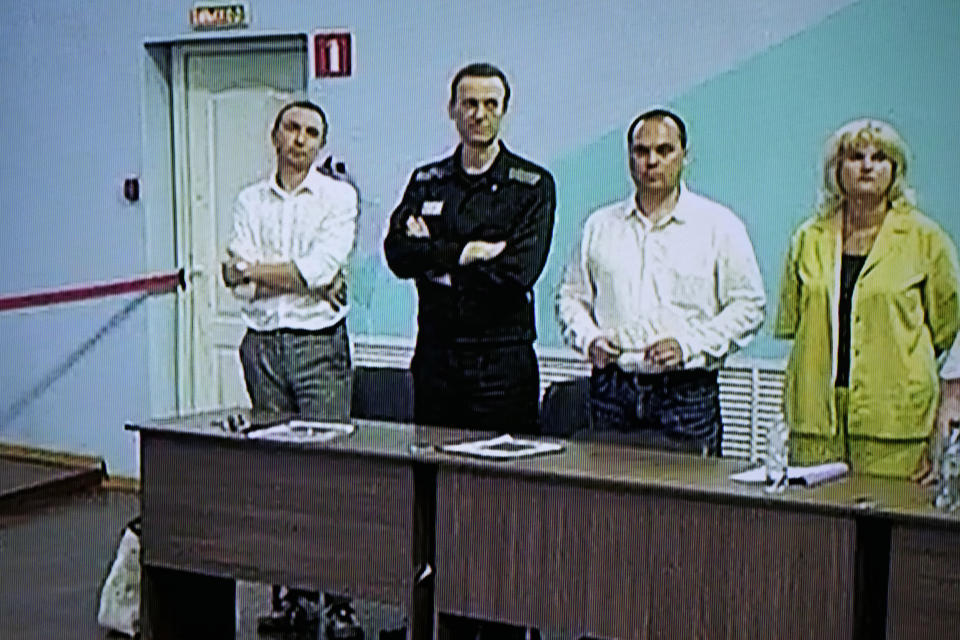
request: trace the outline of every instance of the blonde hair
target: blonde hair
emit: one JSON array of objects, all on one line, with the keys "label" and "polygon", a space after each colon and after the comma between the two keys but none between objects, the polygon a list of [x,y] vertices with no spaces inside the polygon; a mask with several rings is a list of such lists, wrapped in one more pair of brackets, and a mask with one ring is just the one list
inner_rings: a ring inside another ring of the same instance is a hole
[{"label": "blonde hair", "polygon": [[902,138],[891,125],[882,121],[868,118],[855,120],[844,125],[831,135],[824,146],[823,184],[819,207],[820,215],[830,215],[842,207],[846,198],[839,180],[839,173],[842,160],[851,148],[871,144],[882,151],[891,161],[893,165],[892,179],[887,195],[891,208],[905,205],[914,206],[916,202],[913,189],[906,182],[909,150]]}]

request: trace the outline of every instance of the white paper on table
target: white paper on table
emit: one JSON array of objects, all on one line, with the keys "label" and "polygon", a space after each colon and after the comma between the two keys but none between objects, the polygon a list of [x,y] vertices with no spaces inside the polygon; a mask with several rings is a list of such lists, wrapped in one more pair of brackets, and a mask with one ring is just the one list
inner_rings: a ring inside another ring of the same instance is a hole
[{"label": "white paper on table", "polygon": [[617,366],[626,373],[657,374],[665,372],[666,368],[652,363],[646,358],[644,351],[630,350],[623,350],[617,359]]},{"label": "white paper on table", "polygon": [[515,438],[507,434],[492,438],[450,445],[444,445],[438,448],[443,452],[459,454],[491,459],[513,459],[537,455],[561,452],[564,448],[562,444],[527,439]]},{"label": "white paper on table", "polygon": [[[808,466],[789,466],[787,470],[788,484],[802,485],[812,487],[846,475],[850,469],[845,462],[830,462],[824,464]],[[742,472],[731,474],[730,479],[738,482],[750,484],[766,484],[766,470],[765,465]]]},{"label": "white paper on table", "polygon": [[247,437],[254,439],[260,439],[289,442],[326,442],[342,436],[346,436],[352,434],[355,428],[352,424],[346,423],[307,421],[301,420],[292,420],[270,427],[248,432]]}]

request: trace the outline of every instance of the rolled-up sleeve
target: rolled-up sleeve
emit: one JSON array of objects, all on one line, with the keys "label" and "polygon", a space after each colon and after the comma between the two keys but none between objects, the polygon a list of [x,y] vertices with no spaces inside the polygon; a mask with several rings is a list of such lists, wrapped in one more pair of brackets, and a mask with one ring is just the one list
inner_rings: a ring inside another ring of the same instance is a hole
[{"label": "rolled-up sleeve", "polygon": [[322,196],[324,213],[316,221],[310,233],[305,234],[300,240],[301,244],[300,251],[292,260],[309,288],[316,288],[328,285],[343,268],[355,241],[358,212],[358,198],[356,190],[346,182],[338,182],[335,189]]},{"label": "rolled-up sleeve", "polygon": [[227,255],[252,263],[262,259],[262,255],[258,245],[257,231],[252,216],[252,209],[248,206],[246,194],[241,193],[234,202],[232,214],[233,225],[227,246]]},{"label": "rolled-up sleeve", "polygon": [[[227,256],[252,263],[262,260],[262,254],[258,247],[257,227],[251,215],[252,208],[246,202],[247,194],[240,193],[233,206],[233,224],[227,247]],[[229,288],[236,298],[244,302],[251,302],[256,296],[256,285],[250,281]]]},{"label": "rolled-up sleeve", "polygon": [[587,356],[590,344],[602,333],[594,318],[595,291],[589,271],[587,258],[589,246],[592,237],[589,222],[585,227],[580,245],[565,268],[556,296],[556,308],[564,339],[572,346]]},{"label": "rolled-up sleeve", "polygon": [[752,244],[744,226],[739,222],[726,227],[720,241],[721,251],[718,256],[716,271],[719,313],[703,323],[692,323],[688,333],[677,337],[687,362],[701,355],[719,359],[747,345],[757,333],[763,321],[766,299],[761,275]]}]

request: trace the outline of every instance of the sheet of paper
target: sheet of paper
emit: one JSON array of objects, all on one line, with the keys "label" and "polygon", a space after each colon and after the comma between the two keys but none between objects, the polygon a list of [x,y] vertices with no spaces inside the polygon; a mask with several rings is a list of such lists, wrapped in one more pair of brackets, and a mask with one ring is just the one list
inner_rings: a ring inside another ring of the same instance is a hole
[{"label": "sheet of paper", "polygon": [[561,452],[564,448],[562,444],[557,443],[518,438],[506,434],[492,438],[442,446],[438,448],[444,452],[471,456],[489,459],[515,459],[530,456]]},{"label": "sheet of paper", "polygon": [[342,436],[346,436],[352,434],[355,428],[351,423],[320,422],[299,420],[292,420],[274,426],[249,432],[248,437],[254,439],[261,439],[290,442],[326,442]]},{"label": "sheet of paper", "polygon": [[[843,476],[850,470],[845,462],[830,462],[824,464],[809,466],[789,466],[787,472],[789,484],[797,484],[807,486],[814,486]],[[750,484],[764,484],[766,480],[766,470],[764,465],[741,472],[731,474],[730,479],[738,482]]]}]

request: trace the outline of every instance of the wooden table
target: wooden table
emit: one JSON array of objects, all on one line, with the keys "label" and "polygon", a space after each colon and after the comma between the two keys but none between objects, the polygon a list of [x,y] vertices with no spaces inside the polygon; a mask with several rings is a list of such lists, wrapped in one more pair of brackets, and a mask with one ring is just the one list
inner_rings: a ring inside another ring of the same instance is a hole
[{"label": "wooden table", "polygon": [[886,639],[891,640],[922,640],[928,638],[939,640],[960,635],[960,511],[944,514],[930,507],[931,491],[920,491],[913,483],[886,483],[875,481],[879,486],[873,492],[880,497],[879,520],[889,533],[889,579],[887,583]]},{"label": "wooden table", "polygon": [[127,427],[140,432],[143,525],[142,548],[143,583],[142,622],[145,638],[232,638],[235,631],[235,579],[240,579],[322,590],[397,604],[407,611],[420,637],[432,637],[431,591],[415,586],[415,573],[431,560],[435,480],[428,467],[415,467],[409,447],[416,444],[417,428],[369,422],[348,438],[324,445],[303,445],[254,440],[212,427],[210,422],[238,412],[232,410]]},{"label": "wooden table", "polygon": [[[727,478],[744,463],[647,451],[608,444],[570,442],[562,454],[509,462],[491,462],[443,454],[436,446],[473,437],[470,432],[360,421],[354,435],[325,445],[289,445],[252,440],[210,428],[210,421],[223,414],[208,415],[132,427],[141,433],[145,637],[228,637],[234,626],[234,580],[238,578],[341,592],[400,605],[410,614],[413,638],[431,638],[436,611],[609,638],[853,638],[925,638],[938,629],[958,629],[960,605],[960,516],[940,514],[928,506],[932,493],[907,482],[851,477],[813,489],[792,488],[775,497]],[[202,611],[210,629],[178,628],[173,621],[192,618],[191,611]],[[433,575],[419,583],[415,578],[429,564]]]},{"label": "wooden table", "polygon": [[436,602],[440,611],[608,638],[804,639],[809,638],[943,638],[933,631],[960,629],[960,516],[939,514],[929,506],[931,492],[906,482],[852,476],[817,488],[792,488],[772,497],[759,488],[732,483],[728,474],[745,466],[743,462],[709,459],[574,441],[562,455],[503,464],[447,458],[439,462],[437,503]]},{"label": "wooden table", "polygon": [[856,521],[846,513],[822,506],[771,499],[752,489],[730,486],[727,476],[736,464],[645,451],[572,444],[565,455],[496,468],[489,465],[446,465],[440,468],[438,487],[437,606],[443,611],[615,638],[809,638],[810,623],[816,621],[824,639],[853,637]]}]

